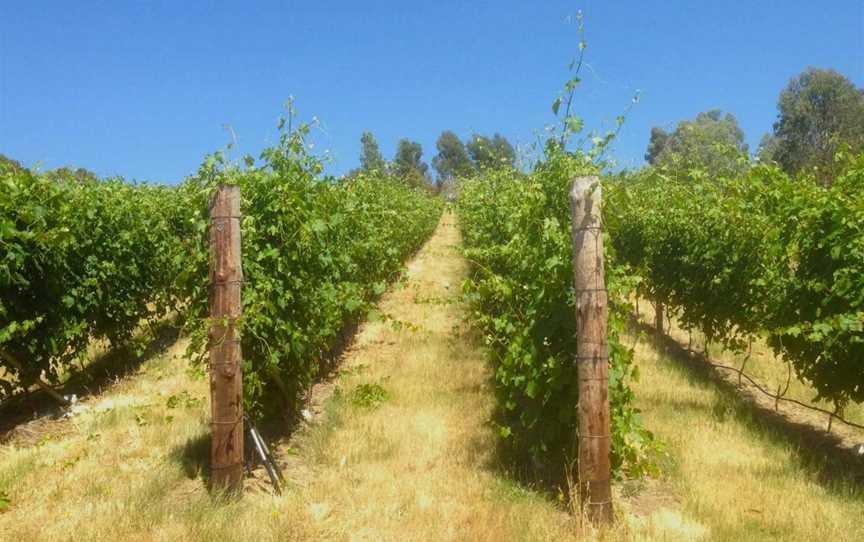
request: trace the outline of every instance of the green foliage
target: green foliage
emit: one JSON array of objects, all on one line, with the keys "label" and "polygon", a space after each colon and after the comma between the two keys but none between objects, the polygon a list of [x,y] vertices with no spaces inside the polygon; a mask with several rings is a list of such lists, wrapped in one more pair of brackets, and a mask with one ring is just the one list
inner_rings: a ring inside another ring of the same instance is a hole
[{"label": "green foliage", "polygon": [[479,134],[473,134],[466,146],[468,154],[477,169],[506,168],[513,168],[515,165],[516,154],[514,149],[507,139],[496,132],[491,139],[487,137]]},{"label": "green foliage", "polygon": [[432,165],[438,173],[438,185],[440,189],[442,183],[449,180],[470,175],[473,171],[474,167],[463,143],[452,131],[443,131],[436,142],[438,153],[432,160]]},{"label": "green foliage", "polygon": [[635,175],[625,175],[609,188],[605,211],[616,253],[642,277],[641,292],[664,303],[686,327],[702,329],[712,341],[719,341],[731,348],[741,348],[749,336],[765,334],[776,351],[791,361],[798,375],[813,384],[820,397],[834,401],[839,406],[864,399],[864,376],[859,365],[864,353],[864,218],[864,154],[842,162],[843,172],[830,188],[788,177],[775,166],[759,165],[740,178],[716,179],[702,172],[683,182],[651,167]]},{"label": "green foliage", "polygon": [[718,108],[697,114],[696,119],[680,121],[673,133],[667,133],[659,128],[652,128],[650,141],[646,155],[646,160],[653,164],[664,166],[677,173],[687,175],[693,169],[704,169],[718,176],[732,176],[743,173],[748,166],[748,149],[744,139],[744,134],[733,115],[728,113],[724,115]]},{"label": "green foliage", "polygon": [[351,401],[354,406],[371,409],[374,409],[389,398],[389,392],[379,384],[375,383],[366,383],[357,386],[350,394]]},{"label": "green foliage", "polygon": [[388,167],[384,159],[374,135],[370,132],[364,132],[361,136],[361,143],[362,149],[360,158],[361,170],[366,173],[371,173],[376,172],[379,174],[386,174]]},{"label": "green foliage", "polygon": [[[551,108],[554,115],[560,119],[560,133],[557,139],[553,136],[547,141],[547,145],[551,150],[557,147],[565,150],[573,136],[581,133],[584,125],[583,119],[572,112],[573,101],[577,89],[581,83],[581,70],[584,64],[585,54],[587,47],[584,30],[583,14],[580,10],[576,15],[575,20],[579,39],[578,46],[578,56],[572,60],[568,68],[570,75],[559,95],[553,102]],[[562,103],[565,107],[562,113],[561,108]]]},{"label": "green foliage", "polygon": [[84,168],[79,168],[62,167],[46,171],[43,175],[51,180],[58,181],[75,181],[79,182],[98,181],[98,178],[96,174]]},{"label": "green foliage", "polygon": [[772,134],[764,134],[757,148],[756,155],[756,159],[761,163],[767,164],[775,160],[779,145],[779,141],[777,137]]},{"label": "green foliage", "polygon": [[49,382],[57,382],[66,368],[83,354],[92,339],[105,339],[115,346],[128,342],[143,319],[156,320],[178,304],[180,286],[175,280],[183,263],[184,246],[195,236],[195,224],[183,189],[129,184],[119,180],[97,181],[86,176],[38,175],[25,169],[0,165],[0,366],[16,380],[0,379],[3,396],[28,387],[43,373]]},{"label": "green foliage", "polygon": [[[518,459],[529,459],[546,476],[557,477],[573,464],[576,444],[578,391],[576,362],[576,320],[572,273],[571,231],[568,193],[573,177],[598,174],[604,166],[603,156],[625,121],[623,115],[616,118],[616,129],[601,134],[593,130],[580,139],[584,124],[572,109],[586,47],[581,12],[576,17],[580,51],[569,67],[570,77],[551,107],[561,124],[550,128],[542,149],[544,157],[527,176],[511,168],[480,168],[480,174],[463,182],[459,193],[458,208],[466,255],[473,273],[463,286],[473,324],[481,330],[490,349],[499,408],[499,435]],[[634,282],[615,261],[614,254],[608,249],[605,255],[606,282],[610,297],[609,334],[609,392],[611,411],[612,465],[615,475],[637,475],[653,468],[649,455],[654,449],[653,436],[643,428],[627,382],[639,377],[632,360],[632,351],[619,342],[628,310],[625,299]],[[630,106],[638,102],[638,93]]]},{"label": "green foliage", "polygon": [[200,407],[203,401],[199,398],[193,396],[184,390],[178,394],[173,394],[166,399],[166,408],[171,409],[181,407],[191,409]]},{"label": "green foliage", "polygon": [[782,296],[778,301],[771,337],[773,347],[791,359],[799,375],[813,383],[820,395],[842,406],[849,400],[864,402],[864,373],[861,369],[861,361],[864,357],[864,246],[864,153],[842,169],[829,189],[811,185],[802,190],[800,181],[781,196],[782,215],[777,219],[782,225],[780,243],[788,247]]},{"label": "green foliage", "polygon": [[11,170],[16,171],[24,169],[23,165],[19,162],[4,155],[0,152],[0,171],[7,171]]},{"label": "green foliage", "polygon": [[[55,384],[84,353],[93,339],[106,339],[114,346],[127,343],[144,320],[155,321],[174,309],[183,315],[193,339],[190,351],[203,360],[208,324],[208,201],[214,187],[221,182],[239,184],[242,193],[243,315],[240,325],[244,358],[244,398],[250,411],[291,413],[347,322],[358,317],[401,269],[403,260],[434,230],[441,209],[440,202],[377,171],[339,180],[321,177],[322,163],[305,151],[308,126],[283,133],[278,146],[263,151],[259,167],[251,157],[244,157],[245,169],[229,162],[219,153],[208,158],[198,174],[176,187],[134,185],[117,180],[97,181],[73,171],[60,171],[56,176],[39,175],[10,163],[0,164],[0,365],[12,377],[0,380],[2,396],[30,387],[42,375]],[[195,398],[179,396],[168,398],[168,408],[193,405]]]},{"label": "green foliage", "polygon": [[644,159],[650,164],[656,164],[657,159],[669,140],[670,134],[660,127],[652,127],[649,142]]},{"label": "green foliage", "polygon": [[[562,472],[562,462],[574,457],[578,391],[574,359],[576,325],[572,283],[571,244],[568,191],[573,176],[597,173],[598,169],[584,153],[558,153],[539,165],[531,175],[521,176],[510,170],[489,170],[463,183],[458,206],[466,254],[473,267],[472,277],[463,284],[474,324],[482,331],[490,348],[495,374],[495,387],[501,411],[499,432],[514,452],[530,458],[555,473]],[[612,303],[610,318],[610,396],[612,409],[613,465],[617,473],[636,473],[647,466],[646,453],[652,436],[641,427],[627,381],[637,377],[630,350],[618,341],[627,309],[623,304],[630,280],[607,252],[607,279]]]},{"label": "green foliage", "polygon": [[393,163],[394,175],[410,186],[415,187],[424,187],[429,185],[429,179],[428,164],[422,161],[422,147],[420,143],[410,141],[406,139],[400,139],[394,159]]},{"label": "green foliage", "polygon": [[[206,196],[219,181],[240,185],[242,201],[243,315],[241,324],[244,361],[244,392],[247,408],[256,413],[296,413],[300,396],[314,378],[327,352],[335,344],[347,321],[358,318],[402,267],[402,263],[434,229],[440,213],[440,204],[420,191],[380,174],[364,174],[342,179],[321,178],[322,163],[306,152],[307,126],[281,136],[279,145],[263,152],[260,166],[241,169],[215,156],[203,165],[198,175],[187,182],[203,197],[195,206],[201,210],[200,225],[206,224]],[[196,330],[193,352],[201,352],[206,341],[208,307],[206,251],[190,255],[187,285],[192,321],[189,326]],[[204,246],[204,227],[197,244]]]},{"label": "green foliage", "polygon": [[864,90],[857,88],[848,78],[831,69],[808,68],[791,80],[789,84],[781,93],[778,100],[778,118],[774,125],[774,134],[778,141],[771,158],[781,165],[786,172],[792,174],[804,171],[814,172],[822,184],[829,184],[838,171],[833,156],[846,144],[855,152],[864,151]]}]

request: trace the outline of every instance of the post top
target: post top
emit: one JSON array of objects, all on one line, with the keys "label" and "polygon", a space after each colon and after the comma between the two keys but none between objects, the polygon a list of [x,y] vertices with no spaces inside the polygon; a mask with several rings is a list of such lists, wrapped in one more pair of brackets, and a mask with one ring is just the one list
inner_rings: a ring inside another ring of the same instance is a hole
[{"label": "post top", "polygon": [[210,202],[210,214],[211,218],[231,218],[240,216],[240,189],[238,185],[219,184],[212,194]]},{"label": "post top", "polygon": [[583,176],[575,177],[572,181],[570,193],[571,200],[583,199],[587,193],[591,193],[595,190],[599,193],[601,189],[600,180],[597,175],[592,175],[590,176]]}]

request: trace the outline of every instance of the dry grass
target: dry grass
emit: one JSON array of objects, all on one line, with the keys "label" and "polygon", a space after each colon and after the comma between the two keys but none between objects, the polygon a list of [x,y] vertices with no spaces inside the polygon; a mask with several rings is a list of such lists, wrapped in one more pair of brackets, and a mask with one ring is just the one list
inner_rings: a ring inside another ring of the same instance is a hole
[{"label": "dry grass", "polygon": [[[816,399],[817,393],[810,383],[798,378],[787,362],[775,355],[769,346],[762,340],[755,340],[748,352],[734,352],[725,350],[719,344],[706,344],[705,336],[698,331],[689,331],[681,327],[674,317],[663,324],[670,338],[686,349],[707,357],[710,361],[731,367],[741,368],[763,388],[777,394],[785,390],[785,397],[832,412],[835,406],[829,401]],[[739,379],[736,371],[722,369],[717,372],[721,379],[737,387],[740,393],[763,408],[773,410],[790,423],[810,426],[819,431],[827,430],[830,416],[824,413],[812,411],[790,402],[781,401],[777,402],[757,389],[745,379]],[[836,439],[836,446],[850,454],[853,448],[864,440],[864,431],[834,420],[831,426],[831,433]],[[843,417],[855,423],[864,424],[864,404],[849,403],[842,413]],[[642,300],[642,322],[647,323],[645,313],[653,315],[653,307],[649,302]]]},{"label": "dry grass", "polygon": [[818,483],[791,446],[759,426],[709,383],[699,382],[644,344],[638,352],[643,378],[636,391],[648,425],[670,448],[664,478],[615,485],[619,526],[605,533],[579,532],[578,522],[555,502],[508,477],[496,455],[496,436],[488,423],[494,406],[484,354],[465,327],[459,292],[466,268],[455,247],[460,240],[451,215],[445,215],[437,232],[408,267],[406,279],[383,296],[379,309],[385,317],[362,326],[334,381],[317,386],[312,395],[315,418],[275,448],[289,485],[282,497],[271,496],[260,472],[248,481],[243,499],[228,501],[206,490],[206,460],[208,453],[208,385],[203,375],[190,369],[180,356],[185,344],[181,341],[99,396],[88,399],[72,419],[43,422],[0,447],[0,489],[12,503],[0,517],[0,540],[207,540],[530,541],[595,539],[606,540],[813,540],[851,540],[860,537],[861,499],[837,487]]},{"label": "dry grass", "polygon": [[[310,474],[297,476],[289,470],[288,477],[301,480],[294,486],[295,504],[309,515],[308,525],[316,539],[353,540],[539,540],[572,538],[571,518],[540,497],[496,476],[492,470],[495,437],[487,423],[494,405],[487,386],[488,374],[482,353],[465,335],[459,294],[465,265],[454,249],[459,237],[449,215],[421,253],[409,264],[406,284],[384,297],[379,308],[386,318],[366,324],[348,354],[339,383],[322,422],[305,429],[296,439],[299,456],[313,461]],[[389,396],[376,407],[363,406],[353,392],[363,384],[378,384]]]},{"label": "dry grass", "polygon": [[[741,541],[770,540],[799,541],[864,539],[864,524],[860,521],[864,510],[864,496],[848,477],[828,476],[814,457],[838,452],[833,449],[802,449],[783,427],[785,420],[767,418],[759,407],[739,397],[735,391],[718,387],[717,382],[685,361],[671,358],[643,340],[637,347],[636,354],[641,372],[641,380],[635,387],[637,403],[643,410],[646,424],[666,443],[668,455],[665,478],[672,500],[636,522],[651,539],[692,539]],[[655,530],[657,523],[677,526],[675,536],[662,535]]]}]

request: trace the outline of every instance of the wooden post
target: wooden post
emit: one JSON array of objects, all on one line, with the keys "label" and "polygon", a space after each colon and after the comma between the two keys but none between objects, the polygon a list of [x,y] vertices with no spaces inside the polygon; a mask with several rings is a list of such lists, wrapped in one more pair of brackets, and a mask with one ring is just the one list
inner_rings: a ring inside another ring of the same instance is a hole
[{"label": "wooden post", "polygon": [[243,454],[244,435],[243,424],[242,355],[239,332],[235,329],[236,321],[242,314],[241,297],[241,286],[243,278],[241,260],[240,197],[239,187],[234,185],[219,185],[211,200],[209,237],[210,245],[210,323],[209,334],[212,434],[211,456],[212,488],[238,492],[243,489]]},{"label": "wooden post", "polygon": [[598,177],[576,177],[570,194],[573,254],[573,276],[576,299],[577,349],[576,356],[579,399],[578,404],[578,478],[580,500],[590,519],[596,523],[610,523],[613,519],[610,478],[610,413],[608,395],[608,345],[607,340],[608,296],[605,286],[601,210],[601,192]]}]

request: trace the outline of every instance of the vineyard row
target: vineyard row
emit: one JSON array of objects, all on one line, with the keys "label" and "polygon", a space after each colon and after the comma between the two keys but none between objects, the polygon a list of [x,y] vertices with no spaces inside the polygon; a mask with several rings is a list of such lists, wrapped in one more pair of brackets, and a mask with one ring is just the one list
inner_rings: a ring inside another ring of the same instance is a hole
[{"label": "vineyard row", "polygon": [[242,192],[243,316],[240,325],[244,358],[244,400],[251,413],[296,413],[299,399],[346,324],[360,315],[402,267],[402,262],[432,233],[442,209],[437,199],[383,175],[363,174],[340,180],[321,177],[322,163],[305,151],[303,128],[283,135],[278,145],[265,151],[258,164],[241,167],[217,155],[210,157],[197,173],[175,187],[136,185],[117,180],[100,181],[48,178],[25,169],[8,167],[0,171],[0,367],[6,373],[0,380],[0,395],[5,398],[29,388],[41,378],[56,386],[87,353],[87,346],[98,339],[115,346],[128,343],[146,321],[154,321],[176,313],[192,338],[190,357],[204,356],[208,322],[208,202],[217,183],[238,184]]}]

